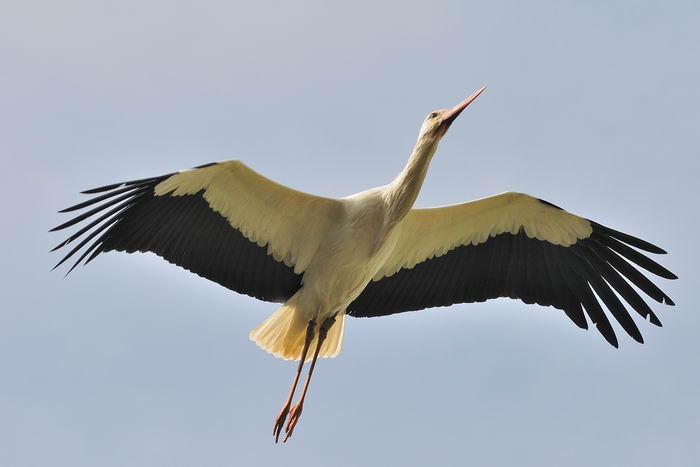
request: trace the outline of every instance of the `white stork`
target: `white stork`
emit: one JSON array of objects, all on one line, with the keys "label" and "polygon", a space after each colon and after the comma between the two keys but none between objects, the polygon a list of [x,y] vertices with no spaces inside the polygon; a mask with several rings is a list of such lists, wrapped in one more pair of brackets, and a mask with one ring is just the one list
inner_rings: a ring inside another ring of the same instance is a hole
[{"label": "white stork", "polygon": [[[273,426],[277,441],[288,417],[284,440],[290,437],[299,418],[317,357],[334,357],[341,349],[345,316],[370,317],[501,297],[508,297],[560,309],[580,328],[588,328],[585,313],[608,342],[617,348],[617,338],[600,302],[636,342],[644,340],[622,301],[656,326],[661,322],[631,284],[655,300],[673,306],[673,301],[633,265],[670,280],[677,276],[637,250],[663,255],[663,250],[643,240],[570,213],[550,203],[522,193],[509,192],[457,205],[428,209],[412,209],[440,140],[456,118],[485,88],[481,89],[451,109],[431,112],[423,121],[415,147],[404,169],[389,184],[340,199],[324,198],[300,192],[266,179],[239,161],[218,162],[161,176],[110,185],[82,192],[99,195],[60,212],[74,211],[104,202],[52,230],[61,230],[88,219],[94,219],[55,248],[59,248],[84,237],[56,266],[64,262],[90,243],[72,267],[108,251],[152,252],[175,264],[237,292],[283,305],[249,334],[252,341],[275,356],[299,361],[290,393]],[[305,361],[312,360],[301,396],[293,407],[292,400]]]}]

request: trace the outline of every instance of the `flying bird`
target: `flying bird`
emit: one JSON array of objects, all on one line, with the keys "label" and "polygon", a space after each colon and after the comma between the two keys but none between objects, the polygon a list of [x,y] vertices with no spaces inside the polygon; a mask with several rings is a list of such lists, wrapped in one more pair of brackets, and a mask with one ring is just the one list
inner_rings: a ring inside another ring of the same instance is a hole
[{"label": "flying bird", "polygon": [[[299,361],[289,394],[275,421],[273,433],[276,442],[284,429],[284,442],[292,435],[300,416],[318,357],[335,357],[341,350],[345,316],[370,317],[505,297],[560,309],[580,328],[588,329],[586,315],[608,342],[617,348],[617,339],[603,306],[635,341],[644,341],[628,307],[659,327],[661,322],[636,289],[663,304],[674,305],[673,301],[637,268],[667,279],[676,279],[675,275],[640,251],[664,255],[665,251],[648,242],[570,213],[551,203],[523,193],[509,192],[456,205],[427,209],[412,208],[440,142],[458,115],[486,89],[482,88],[452,108],[431,112],[425,117],[414,148],[406,165],[391,183],[336,200],[297,191],[267,179],[237,160],[213,163],[170,174],[108,185],[82,192],[97,195],[60,212],[75,211],[97,205],[52,230],[62,230],[84,221],[90,221],[54,249],[78,242],[56,266],[78,255],[69,271],[107,251],[152,252],[177,265],[239,293],[283,305],[250,333],[252,341],[277,357]],[[300,397],[291,405],[306,361],[311,362]]]}]

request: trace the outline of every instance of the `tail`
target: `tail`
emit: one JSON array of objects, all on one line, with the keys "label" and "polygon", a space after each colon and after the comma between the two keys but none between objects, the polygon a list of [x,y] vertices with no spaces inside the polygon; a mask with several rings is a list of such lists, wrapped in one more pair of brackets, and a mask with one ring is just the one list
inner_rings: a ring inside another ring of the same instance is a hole
[{"label": "tail", "polygon": [[[285,304],[258,326],[250,332],[249,336],[258,346],[277,357],[292,360],[300,360],[305,341],[308,321],[299,316],[292,304]],[[335,357],[341,350],[344,329],[345,313],[341,311],[336,318],[335,322],[328,332],[326,340],[322,344],[319,354],[320,357]],[[318,337],[318,326],[316,326],[316,333],[308,351],[306,360],[311,360]]]}]

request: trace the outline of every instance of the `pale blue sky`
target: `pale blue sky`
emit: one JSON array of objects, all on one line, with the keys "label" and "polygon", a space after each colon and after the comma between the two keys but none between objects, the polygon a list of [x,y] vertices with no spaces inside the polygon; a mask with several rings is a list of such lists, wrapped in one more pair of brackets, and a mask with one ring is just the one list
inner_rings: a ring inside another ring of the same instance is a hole
[{"label": "pale blue sky", "polygon": [[[699,459],[700,395],[697,290],[698,132],[700,125],[700,18],[697,2],[541,2],[347,2],[345,7],[329,2],[9,1],[0,6],[0,136],[4,184],[0,184],[3,217],[0,334],[0,466],[78,466],[389,465],[542,465],[691,466]],[[247,340],[247,333],[276,308],[231,292],[150,255],[107,254],[64,280],[62,271],[48,272],[59,256],[47,252],[64,237],[46,231],[66,219],[55,211],[82,199],[77,191],[111,182],[162,174],[212,161],[236,157],[280,183],[321,195],[342,196],[388,182],[403,165],[426,112],[454,104],[484,84],[490,87],[453,125],[432,165],[418,206],[450,204],[509,190],[525,191],[605,224],[652,241],[671,252],[659,260],[681,279],[657,282],[678,303],[674,309],[653,303],[664,328],[638,322],[647,343],[639,345],[620,333],[621,348],[615,351],[594,331],[580,331],[560,311],[503,300],[374,319],[349,319],[342,355],[320,362],[303,416],[292,441],[281,447],[272,444],[271,430],[295,366],[271,357]]]}]

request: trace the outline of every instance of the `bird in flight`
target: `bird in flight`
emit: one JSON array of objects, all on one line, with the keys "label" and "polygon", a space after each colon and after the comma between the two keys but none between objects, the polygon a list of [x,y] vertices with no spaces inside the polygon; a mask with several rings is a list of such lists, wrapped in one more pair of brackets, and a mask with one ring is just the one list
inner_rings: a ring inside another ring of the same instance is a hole
[{"label": "bird in flight", "polygon": [[[676,279],[675,275],[640,251],[664,255],[665,251],[649,242],[578,216],[544,200],[511,191],[457,205],[427,209],[412,208],[440,142],[458,115],[486,89],[480,89],[451,109],[433,111],[425,117],[414,148],[405,167],[391,183],[336,200],[297,191],[267,179],[237,160],[213,163],[165,175],[108,185],[82,192],[96,196],[60,212],[77,211],[96,205],[51,231],[64,229],[84,221],[90,221],[54,249],[79,241],[56,266],[79,254],[69,272],[85,259],[85,264],[107,251],[152,252],[177,265],[239,293],[283,305],[250,333],[251,340],[276,357],[299,361],[288,397],[274,423],[273,434],[276,442],[285,431],[284,442],[292,435],[299,419],[318,357],[334,357],[340,352],[346,315],[357,317],[374,317],[440,306],[506,297],[561,309],[579,328],[588,329],[587,317],[607,341],[617,348],[617,338],[602,305],[635,341],[644,342],[627,306],[658,327],[661,321],[633,286],[658,302],[673,305],[673,301],[637,268],[667,279]],[[310,359],[308,374],[297,402],[292,404],[304,365]]]}]

